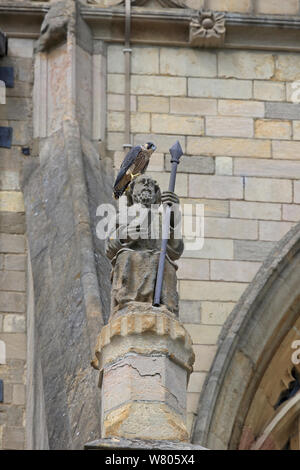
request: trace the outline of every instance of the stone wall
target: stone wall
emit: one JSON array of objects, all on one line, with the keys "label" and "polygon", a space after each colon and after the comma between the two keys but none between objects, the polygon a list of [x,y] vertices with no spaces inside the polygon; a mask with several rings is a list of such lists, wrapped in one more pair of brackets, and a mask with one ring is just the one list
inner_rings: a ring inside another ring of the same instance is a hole
[{"label": "stone wall", "polygon": [[[300,79],[300,60],[298,54],[229,50],[210,51],[169,47],[145,47],[135,46],[132,53],[131,102],[131,125],[133,144],[154,140],[158,148],[149,167],[150,173],[161,185],[162,189],[167,189],[170,169],[168,149],[178,136],[185,154],[178,168],[176,190],[183,203],[204,203],[205,217],[205,242],[202,250],[185,252],[179,263],[179,288],[181,303],[180,316],[193,338],[196,357],[195,371],[191,376],[188,399],[189,429],[196,413],[201,388],[216,351],[216,343],[222,325],[248,284],[252,281],[262,262],[275,244],[299,219],[300,213],[300,160],[299,105],[292,103],[292,83]],[[107,80],[107,135],[108,149],[114,152],[115,167],[118,168],[124,154],[120,152],[124,139],[124,71],[122,45],[110,45],[108,49]],[[248,2],[236,2],[242,6]],[[267,2],[258,2],[262,7]]]},{"label": "stone wall", "polygon": [[218,11],[225,11],[239,13],[261,14],[296,15],[300,13],[299,0],[285,0],[284,2],[280,0],[187,0],[186,3],[189,7],[197,9],[202,8],[206,8]]},{"label": "stone wall", "polygon": [[13,127],[12,149],[0,148],[0,323],[0,341],[4,341],[6,348],[6,359],[4,364],[0,364],[0,378],[4,383],[4,402],[0,406],[0,448],[7,449],[23,449],[25,445],[25,406],[26,384],[26,265],[27,251],[23,195],[20,189],[20,173],[25,157],[21,149],[31,147],[32,139],[32,112],[31,95],[33,79],[33,40],[15,39],[8,39],[8,55],[0,60],[0,66],[12,66],[14,70],[14,88],[6,88],[6,104],[0,105],[0,125]]}]

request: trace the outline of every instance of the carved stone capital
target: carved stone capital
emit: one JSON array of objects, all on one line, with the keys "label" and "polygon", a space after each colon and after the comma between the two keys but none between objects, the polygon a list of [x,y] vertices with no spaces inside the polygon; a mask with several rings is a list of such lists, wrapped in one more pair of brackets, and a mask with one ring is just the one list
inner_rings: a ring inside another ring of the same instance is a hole
[{"label": "carved stone capital", "polygon": [[199,10],[192,18],[190,25],[190,43],[192,46],[207,47],[219,47],[223,45],[225,40],[225,34],[226,30],[225,25],[225,13],[218,13],[210,11],[205,11]]},{"label": "carved stone capital", "polygon": [[168,356],[171,360],[181,365],[187,372],[189,376],[193,369],[193,365],[195,357],[193,350],[191,337],[182,324],[165,307],[155,308],[148,304],[142,303],[132,302],[132,308],[126,311],[126,315],[121,315],[111,319],[109,323],[103,327],[98,337],[96,349],[95,353],[96,357],[92,364],[94,368],[100,369],[102,371],[105,365],[129,353],[134,353],[146,355],[157,353]]}]

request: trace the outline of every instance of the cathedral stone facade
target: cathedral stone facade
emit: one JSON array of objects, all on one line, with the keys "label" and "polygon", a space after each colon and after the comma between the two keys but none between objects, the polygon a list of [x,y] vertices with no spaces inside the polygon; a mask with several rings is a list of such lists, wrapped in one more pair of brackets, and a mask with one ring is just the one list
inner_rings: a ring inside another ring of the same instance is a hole
[{"label": "cathedral stone facade", "polygon": [[91,365],[99,332],[108,321],[110,309],[110,263],[105,254],[105,245],[96,235],[98,205],[112,202],[112,184],[128,147],[150,141],[158,147],[146,172],[166,191],[171,171],[169,149],[178,138],[184,153],[179,164],[175,191],[183,208],[198,204],[204,207],[204,247],[186,250],[178,261],[179,319],[192,338],[195,360],[187,391],[187,427],[190,443],[212,449],[300,449],[300,319],[299,312],[300,182],[300,0],[148,0],[120,1],[114,0],[0,1],[0,449],[80,449],[101,436],[101,402],[98,384],[99,374]]}]

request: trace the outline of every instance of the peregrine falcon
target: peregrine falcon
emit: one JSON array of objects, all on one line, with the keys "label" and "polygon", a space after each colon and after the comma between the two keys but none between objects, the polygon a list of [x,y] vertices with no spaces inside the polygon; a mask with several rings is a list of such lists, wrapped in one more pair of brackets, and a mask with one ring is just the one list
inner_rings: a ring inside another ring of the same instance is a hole
[{"label": "peregrine falcon", "polygon": [[127,154],[124,159],[122,163],[114,185],[113,195],[115,199],[120,198],[132,180],[145,172],[148,166],[152,153],[156,150],[156,146],[151,142],[147,142],[146,144],[133,147]]}]

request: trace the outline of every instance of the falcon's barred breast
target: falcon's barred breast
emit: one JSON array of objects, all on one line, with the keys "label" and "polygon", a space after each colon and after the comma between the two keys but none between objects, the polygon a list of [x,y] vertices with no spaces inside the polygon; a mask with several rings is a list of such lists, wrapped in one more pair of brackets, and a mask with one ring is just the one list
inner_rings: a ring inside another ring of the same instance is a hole
[{"label": "falcon's barred breast", "polygon": [[152,153],[156,150],[156,146],[152,142],[147,142],[146,144],[133,147],[126,155],[122,163],[114,185],[114,189],[113,194],[115,199],[120,198],[132,180],[141,174],[145,173],[149,163]]}]

